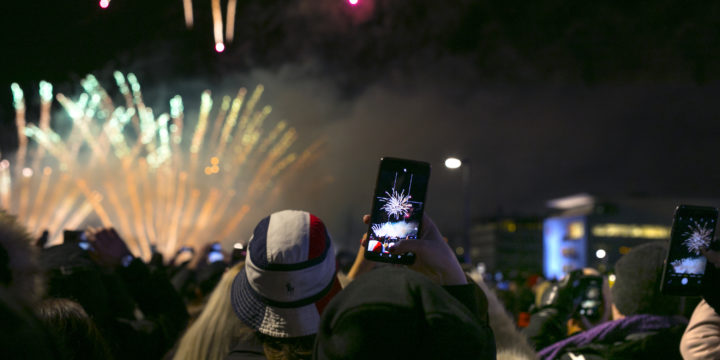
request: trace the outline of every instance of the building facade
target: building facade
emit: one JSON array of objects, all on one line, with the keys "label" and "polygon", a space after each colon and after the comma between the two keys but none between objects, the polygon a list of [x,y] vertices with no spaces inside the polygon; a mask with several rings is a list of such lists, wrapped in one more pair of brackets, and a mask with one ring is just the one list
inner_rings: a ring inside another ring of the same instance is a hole
[{"label": "building facade", "polygon": [[647,198],[643,197],[631,198],[602,198],[581,194],[573,196],[549,201],[550,214],[543,222],[543,273],[548,278],[559,278],[570,271],[586,267],[592,267],[604,272],[609,272],[617,260],[635,246],[650,241],[669,241],[673,214],[676,207],[681,204],[685,204],[717,207],[720,203],[720,199]]}]

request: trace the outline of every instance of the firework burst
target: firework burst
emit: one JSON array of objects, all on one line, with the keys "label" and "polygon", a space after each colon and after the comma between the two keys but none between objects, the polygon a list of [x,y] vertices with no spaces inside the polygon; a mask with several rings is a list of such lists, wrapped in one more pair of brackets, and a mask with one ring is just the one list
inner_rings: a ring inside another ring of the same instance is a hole
[{"label": "firework burst", "polygon": [[387,190],[385,193],[388,197],[381,197],[379,200],[386,203],[380,208],[388,214],[388,218],[394,217],[399,220],[402,217],[407,216],[412,207],[409,201],[411,197],[409,194],[405,195],[403,189],[399,194],[394,188],[391,195]]},{"label": "firework burst", "polygon": [[[262,197],[265,206],[278,194],[278,184],[313,159],[321,142],[317,142],[298,154],[290,150],[297,137],[296,131],[283,120],[264,127],[271,109],[268,105],[256,110],[263,88],[260,84],[251,94],[241,88],[235,97],[225,96],[213,112],[213,98],[207,89],[202,95],[197,118],[187,119],[182,99],[176,95],[170,102],[170,112],[158,115],[144,103],[140,86],[134,75],[115,72],[115,80],[122,96],[122,105],[117,105],[92,74],[81,82],[84,92],[75,100],[60,94],[55,97],[69,116],[68,131],[62,132],[49,126],[53,87],[47,82],[40,83],[41,113],[37,124],[26,122],[24,94],[17,84],[12,85],[20,145],[13,159],[0,159],[0,207],[12,213],[35,235],[46,229],[51,233],[50,245],[58,243],[63,229],[78,229],[88,225],[116,227],[136,255],[149,259],[151,243],[168,256],[183,245],[199,246],[208,241],[238,241],[237,228]],[[62,125],[62,118],[53,122]]]},{"label": "firework burst", "polygon": [[682,234],[688,237],[684,240],[683,245],[687,247],[688,251],[693,252],[699,255],[701,249],[707,248],[712,240],[712,228],[706,223],[695,222],[689,226],[689,230]]}]

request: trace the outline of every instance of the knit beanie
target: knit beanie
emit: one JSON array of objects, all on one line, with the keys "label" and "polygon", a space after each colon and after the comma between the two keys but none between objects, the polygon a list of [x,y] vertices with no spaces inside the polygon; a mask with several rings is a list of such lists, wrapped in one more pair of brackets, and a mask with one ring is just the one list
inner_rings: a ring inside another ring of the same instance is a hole
[{"label": "knit beanie", "polygon": [[612,289],[613,302],[618,310],[625,316],[640,314],[667,315],[675,315],[679,313],[680,297],[660,294],[660,284],[663,265],[667,252],[667,246],[664,242],[654,241],[634,247],[629,253],[619,259],[615,266],[616,281]]}]

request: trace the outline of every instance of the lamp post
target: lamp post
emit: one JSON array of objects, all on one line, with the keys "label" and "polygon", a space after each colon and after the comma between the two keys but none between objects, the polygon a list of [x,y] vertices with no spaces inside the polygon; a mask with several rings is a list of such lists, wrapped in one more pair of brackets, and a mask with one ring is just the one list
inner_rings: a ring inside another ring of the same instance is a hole
[{"label": "lamp post", "polygon": [[462,168],[463,208],[462,237],[463,255],[463,262],[469,264],[471,263],[470,250],[471,250],[469,229],[470,231],[471,205],[471,189],[470,185],[471,175],[471,170],[470,161],[467,159],[462,160],[452,157],[450,157],[445,160],[445,166],[449,169],[455,169]]}]

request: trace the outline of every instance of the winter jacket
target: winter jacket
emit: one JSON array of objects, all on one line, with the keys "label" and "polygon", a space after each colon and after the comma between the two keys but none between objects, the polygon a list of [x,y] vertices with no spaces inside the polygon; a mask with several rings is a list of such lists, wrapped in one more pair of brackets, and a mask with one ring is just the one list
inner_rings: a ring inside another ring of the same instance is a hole
[{"label": "winter jacket", "polygon": [[683,358],[687,360],[696,359],[720,359],[720,316],[704,299],[695,309],[691,317],[680,344],[680,350]]},{"label": "winter jacket", "polygon": [[539,358],[544,360],[555,359],[587,359],[681,359],[678,344],[687,323],[686,318],[679,316],[635,315],[604,323],[547,347],[538,352]]},{"label": "winter jacket", "polygon": [[377,269],[361,276],[350,284],[331,300],[323,313],[313,355],[314,359],[372,358],[377,359],[496,359],[494,335],[487,322],[487,298],[475,284],[440,287],[424,276],[411,270],[391,267]]}]

